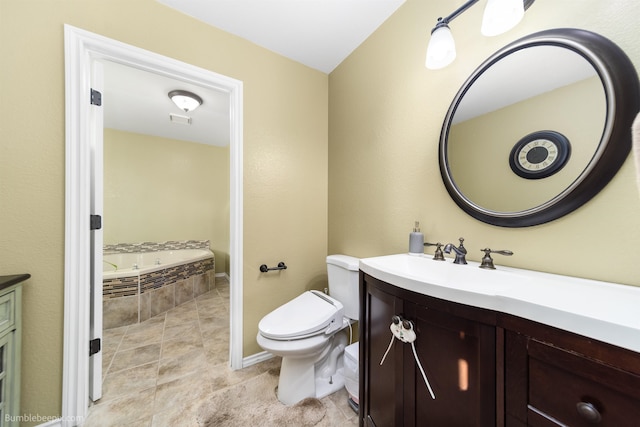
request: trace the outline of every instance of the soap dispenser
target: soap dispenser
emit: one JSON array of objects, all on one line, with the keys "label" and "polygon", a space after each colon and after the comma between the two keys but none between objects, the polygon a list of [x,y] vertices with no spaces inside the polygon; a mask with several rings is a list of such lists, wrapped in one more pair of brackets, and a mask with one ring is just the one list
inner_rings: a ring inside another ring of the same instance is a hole
[{"label": "soap dispenser", "polygon": [[416,220],[414,230],[410,233],[409,250],[409,255],[422,255],[424,252],[424,236],[420,229],[418,220],[417,222]]}]

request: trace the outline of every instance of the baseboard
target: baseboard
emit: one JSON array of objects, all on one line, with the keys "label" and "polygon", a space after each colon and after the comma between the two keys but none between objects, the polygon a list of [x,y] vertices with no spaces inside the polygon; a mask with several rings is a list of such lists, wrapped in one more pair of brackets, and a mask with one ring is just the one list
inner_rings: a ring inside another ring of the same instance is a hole
[{"label": "baseboard", "polygon": [[224,277],[228,282],[230,279],[229,274],[225,272],[221,273],[215,273],[215,277]]},{"label": "baseboard", "polygon": [[264,352],[257,353],[253,355],[243,358],[243,365],[242,363],[243,368],[245,368],[256,364],[273,358],[274,356],[270,353],[263,351]]},{"label": "baseboard", "polygon": [[[85,421],[85,417],[79,416],[68,416],[54,419],[50,419],[53,417],[41,417],[44,419],[48,419],[48,421],[42,424],[38,424],[37,427],[60,427],[79,426],[83,425]],[[32,417],[32,421],[38,421]],[[28,422],[30,420],[23,420]]]},{"label": "baseboard", "polygon": [[[40,424],[36,427],[62,427],[62,420],[61,418],[57,418],[59,419],[52,420],[42,424]],[[75,425],[79,425],[77,424],[72,424]]]}]

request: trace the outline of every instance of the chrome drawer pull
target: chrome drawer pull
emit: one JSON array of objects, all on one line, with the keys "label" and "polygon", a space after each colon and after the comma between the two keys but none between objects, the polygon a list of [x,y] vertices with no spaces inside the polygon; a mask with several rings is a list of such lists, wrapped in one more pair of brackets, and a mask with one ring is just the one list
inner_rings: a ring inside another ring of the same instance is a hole
[{"label": "chrome drawer pull", "polygon": [[595,424],[600,422],[602,418],[600,413],[594,405],[590,403],[586,402],[578,402],[576,406],[577,411],[580,416],[587,421]]}]

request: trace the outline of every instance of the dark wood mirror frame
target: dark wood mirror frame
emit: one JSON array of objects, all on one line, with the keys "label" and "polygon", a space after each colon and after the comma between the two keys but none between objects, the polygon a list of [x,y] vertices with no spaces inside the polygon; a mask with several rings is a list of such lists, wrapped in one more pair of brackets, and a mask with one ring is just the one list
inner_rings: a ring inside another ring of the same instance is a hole
[{"label": "dark wood mirror frame", "polygon": [[[584,30],[567,28],[542,31],[522,38],[506,46],[484,61],[465,82],[453,100],[444,121],[439,144],[439,158],[441,174],[447,191],[458,206],[474,218],[489,224],[505,227],[523,227],[541,224],[557,219],[577,209],[592,198],[607,185],[625,161],[631,149],[631,126],[640,108],[640,86],[635,68],[623,50],[610,40],[598,34]],[[448,137],[454,116],[463,98],[473,83],[495,63],[512,53],[531,47],[545,45],[562,47],[577,53],[587,60],[595,69],[603,85],[606,98],[606,122],[600,142],[591,160],[585,169],[571,185],[552,199],[530,209],[513,212],[502,212],[485,209],[467,197],[456,184],[451,175],[448,153]]]}]

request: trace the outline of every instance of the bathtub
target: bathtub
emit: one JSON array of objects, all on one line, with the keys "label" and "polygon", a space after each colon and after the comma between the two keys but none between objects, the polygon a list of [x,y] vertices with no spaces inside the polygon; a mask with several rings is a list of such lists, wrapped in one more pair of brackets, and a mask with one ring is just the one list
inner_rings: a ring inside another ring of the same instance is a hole
[{"label": "bathtub", "polygon": [[169,250],[153,252],[131,253],[121,253],[105,254],[103,257],[103,280],[140,275],[149,273],[169,268],[175,266],[198,261],[213,257],[213,253],[207,249],[184,249],[180,250]]},{"label": "bathtub", "polygon": [[163,250],[152,252],[126,253],[106,253],[103,258],[103,326],[107,329],[129,325],[146,320],[192,300],[198,296],[215,288],[215,260],[213,252],[208,249],[180,249],[176,250]]}]

